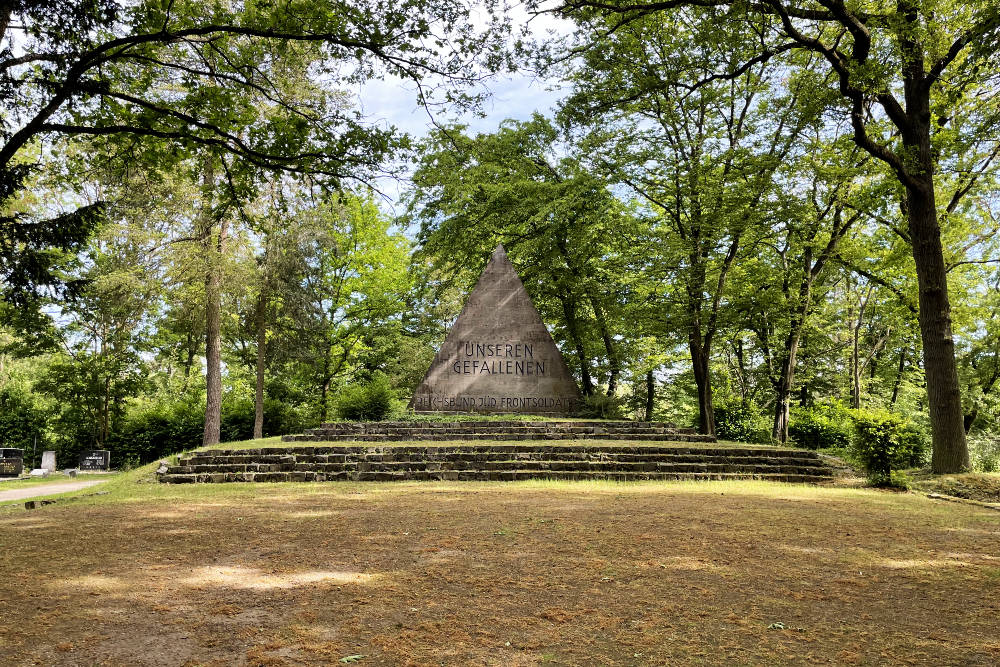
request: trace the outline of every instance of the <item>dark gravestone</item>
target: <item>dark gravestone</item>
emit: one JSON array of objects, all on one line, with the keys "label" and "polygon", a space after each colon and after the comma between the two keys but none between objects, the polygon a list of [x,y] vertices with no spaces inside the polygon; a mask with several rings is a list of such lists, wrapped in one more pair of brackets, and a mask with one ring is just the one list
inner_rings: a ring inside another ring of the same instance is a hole
[{"label": "dark gravestone", "polygon": [[410,405],[417,412],[520,413],[566,415],[578,406],[580,392],[562,357],[502,247],[498,246],[432,363],[423,381],[416,390]]},{"label": "dark gravestone", "polygon": [[0,477],[8,477],[19,476],[23,471],[23,450],[15,448],[0,448]]},{"label": "dark gravestone", "polygon": [[82,471],[107,471],[110,467],[110,450],[92,450],[81,452],[79,459],[79,469]]}]

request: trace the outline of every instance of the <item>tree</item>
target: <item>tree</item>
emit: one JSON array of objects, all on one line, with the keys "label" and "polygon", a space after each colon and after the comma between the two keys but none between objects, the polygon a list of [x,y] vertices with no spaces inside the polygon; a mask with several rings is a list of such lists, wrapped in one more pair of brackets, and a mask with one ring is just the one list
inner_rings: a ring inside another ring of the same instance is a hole
[{"label": "tree", "polygon": [[[735,27],[759,42],[754,54],[702,80],[736,79],[758,64],[772,63],[779,68],[790,64],[782,55],[796,50],[817,55],[827,66],[829,73],[816,76],[840,94],[842,110],[851,118],[854,143],[890,168],[904,191],[907,226],[919,284],[920,322],[933,442],[932,467],[936,473],[957,472],[969,466],[958,380],[941,227],[953,207],[951,202],[939,211],[935,178],[948,164],[949,134],[990,136],[997,123],[994,78],[998,69],[997,37],[1000,30],[1000,7],[993,4],[981,5],[904,0],[884,9],[827,0],[805,4],[776,0],[750,4],[728,0],[665,0],[653,2],[623,2],[619,0],[566,0],[555,10],[583,22],[606,16],[605,34],[660,12],[680,12],[689,23],[713,26],[729,39],[738,39]],[[979,165],[968,171],[952,197],[960,199],[978,178],[982,166],[995,160],[998,151],[985,151]]]},{"label": "tree", "polygon": [[407,220],[420,225],[421,254],[432,258],[445,275],[457,276],[469,289],[478,276],[474,268],[502,242],[517,266],[521,278],[544,319],[554,324],[555,336],[573,351],[568,363],[579,375],[585,397],[594,394],[601,383],[607,396],[615,395],[624,371],[624,340],[632,336],[622,319],[625,285],[637,259],[642,257],[636,219],[608,189],[608,183],[585,168],[578,154],[564,154],[567,147],[559,142],[559,133],[550,121],[536,114],[529,121],[504,121],[497,132],[468,137],[461,128],[448,128],[431,136],[425,143],[408,200]]},{"label": "tree", "polygon": [[[196,149],[257,169],[316,174],[334,183],[369,179],[406,142],[392,129],[371,122],[330,85],[356,84],[385,73],[419,82],[423,101],[432,96],[430,76],[447,83],[474,80],[467,55],[482,52],[492,35],[476,35],[466,18],[469,10],[459,0],[410,0],[390,9],[380,2],[289,0],[207,4],[196,0],[141,0],[135,4],[113,0],[13,0],[0,2],[0,291],[17,309],[4,309],[6,315],[23,319],[37,315],[37,291],[61,284],[55,251],[78,252],[97,224],[103,201],[48,219],[39,211],[6,212],[40,164],[55,157],[43,147],[54,137],[114,139],[106,156],[123,164],[165,165]],[[299,69],[324,95],[307,95],[283,73]],[[501,67],[501,60],[491,59],[488,67]]]},{"label": "tree", "polygon": [[[671,298],[670,321],[683,332],[698,393],[699,431],[715,434],[711,362],[732,269],[757,231],[775,221],[767,209],[777,193],[775,175],[792,152],[797,138],[816,111],[799,105],[800,85],[783,94],[762,66],[748,68],[741,75],[695,86],[721,62],[739,62],[748,48],[744,43],[724,44],[674,18],[657,15],[631,21],[612,31],[603,23],[581,25],[577,38],[588,45],[568,74],[575,88],[560,110],[565,121],[592,129],[586,143],[592,168],[639,196],[656,220],[653,233],[659,240],[646,273],[669,274],[678,288]],[[685,70],[677,72],[676,61],[683,61]]]}]

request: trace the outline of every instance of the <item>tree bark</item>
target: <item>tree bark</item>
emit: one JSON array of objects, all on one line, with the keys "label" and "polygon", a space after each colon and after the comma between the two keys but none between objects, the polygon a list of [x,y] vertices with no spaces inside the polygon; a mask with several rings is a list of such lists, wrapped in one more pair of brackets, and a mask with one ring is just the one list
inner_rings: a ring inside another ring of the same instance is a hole
[{"label": "tree bark", "polygon": [[222,383],[221,378],[221,301],[222,269],[221,262],[225,247],[227,228],[224,216],[219,221],[218,237],[214,238],[215,214],[213,210],[215,179],[213,158],[209,157],[205,162],[203,175],[202,206],[200,213],[201,237],[206,265],[205,281],[206,303],[206,407],[203,440],[203,446],[218,444],[220,440]]},{"label": "tree bark", "polygon": [[257,352],[256,359],[255,415],[253,435],[253,439],[261,439],[263,435],[264,413],[264,388],[266,353],[266,314],[267,296],[266,289],[262,286],[257,305],[255,315]]},{"label": "tree bark", "polygon": [[652,421],[655,403],[655,380],[653,370],[649,370],[646,375],[646,395],[644,421],[648,422]]},{"label": "tree bark", "polygon": [[699,411],[699,432],[708,435],[715,435],[713,396],[709,367],[710,357],[709,349],[702,345],[701,336],[696,332],[692,332],[689,338],[689,346],[698,395]]},{"label": "tree bark", "polygon": [[898,395],[901,382],[906,365],[906,348],[900,349],[899,362],[896,377],[894,382],[893,389],[890,400],[890,406],[894,406],[898,399]]},{"label": "tree bark", "polygon": [[608,382],[606,393],[607,396],[614,396],[617,388],[617,384],[621,369],[621,362],[612,336],[608,328],[604,309],[593,295],[588,295],[588,298],[594,311],[596,321],[599,328],[608,358],[609,367]]},{"label": "tree bark", "polygon": [[924,354],[924,366],[933,442],[932,469],[935,474],[962,472],[970,467],[955,357],[946,274],[932,181],[929,177],[924,188],[907,188],[907,196],[910,231],[919,289],[919,321]]},{"label": "tree bark", "polygon": [[568,296],[561,296],[560,300],[566,320],[568,333],[573,343],[581,370],[582,392],[585,397],[593,395],[594,391],[594,386],[582,338],[579,331],[579,324],[576,314],[575,305]]}]

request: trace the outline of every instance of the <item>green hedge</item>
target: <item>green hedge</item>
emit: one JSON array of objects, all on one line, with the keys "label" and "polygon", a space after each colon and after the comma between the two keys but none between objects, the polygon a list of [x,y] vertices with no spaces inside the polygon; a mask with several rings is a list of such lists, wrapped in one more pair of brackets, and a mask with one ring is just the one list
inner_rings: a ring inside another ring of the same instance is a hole
[{"label": "green hedge", "polygon": [[789,435],[798,446],[809,449],[834,449],[847,448],[850,444],[853,431],[853,411],[836,402],[815,405],[808,408],[794,408],[791,412],[791,418],[789,424]]},{"label": "green hedge", "polygon": [[394,397],[390,383],[384,375],[376,375],[369,383],[361,385],[349,385],[345,387],[338,393],[335,403],[338,416],[343,419],[354,421],[377,421],[385,419],[392,412]]},{"label": "green hedge", "polygon": [[[143,464],[176,452],[199,447],[203,441],[205,407],[203,400],[185,400],[172,403],[159,403],[129,414],[122,429],[109,438],[106,447],[112,451],[112,467]],[[224,442],[251,439],[253,434],[254,404],[251,400],[223,400],[221,415],[220,439]],[[302,431],[308,420],[293,408],[279,401],[266,399],[264,405],[264,437]]]},{"label": "green hedge", "polygon": [[737,402],[728,404],[721,404],[715,407],[714,414],[717,438],[752,443],[767,443],[770,439],[770,425],[768,415],[764,414],[756,404],[752,402],[744,403]]},{"label": "green hedge", "polygon": [[851,442],[851,451],[865,467],[872,482],[878,485],[891,485],[891,471],[923,465],[928,449],[924,434],[904,417],[885,410],[853,410],[854,436]]},{"label": "green hedge", "polygon": [[24,450],[24,464],[27,469],[40,462],[41,451],[47,448],[46,431],[48,416],[43,408],[39,406],[30,393],[13,387],[6,387],[0,391],[0,448],[16,448]]}]

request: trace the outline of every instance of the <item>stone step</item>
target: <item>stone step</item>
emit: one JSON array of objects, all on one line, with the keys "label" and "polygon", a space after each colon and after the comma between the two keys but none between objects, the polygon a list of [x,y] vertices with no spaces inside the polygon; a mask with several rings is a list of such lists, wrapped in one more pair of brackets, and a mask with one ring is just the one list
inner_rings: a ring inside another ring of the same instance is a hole
[{"label": "stone step", "polygon": [[359,462],[439,462],[469,464],[499,461],[531,462],[536,461],[559,462],[600,462],[628,464],[638,462],[740,464],[751,465],[769,465],[778,462],[786,464],[824,466],[823,462],[815,457],[783,456],[742,456],[733,454],[711,455],[660,453],[641,454],[629,453],[582,453],[578,452],[556,453],[535,452],[517,453],[486,452],[480,453],[467,453],[374,452],[359,454],[329,454],[311,455],[303,454],[292,457],[240,456],[198,456],[179,459],[179,465],[245,465],[249,464],[266,465],[294,464],[299,465],[330,464],[355,464]]},{"label": "stone step", "polygon": [[668,422],[652,422],[600,420],[557,420],[535,421],[513,420],[479,420],[475,421],[428,422],[406,421],[359,422],[325,422],[318,428],[329,429],[351,429],[358,430],[399,427],[429,429],[463,427],[473,428],[478,427],[501,428],[506,427],[534,427],[545,428],[578,427],[582,426],[591,427],[648,427],[672,429],[677,429],[676,424]]},{"label": "stone step", "polygon": [[614,472],[530,470],[532,469],[512,471],[442,471],[366,472],[350,473],[344,472],[324,473],[308,471],[295,471],[256,473],[250,472],[179,474],[168,474],[161,476],[160,481],[166,483],[285,482],[344,481],[514,481],[532,479],[628,481],[659,480],[665,481],[694,480],[711,481],[748,479],[794,483],[822,483],[830,480],[829,475],[772,473],[751,474],[718,472],[700,473],[663,472],[628,473]]},{"label": "stone step", "polygon": [[560,433],[556,432],[518,433],[501,432],[495,433],[472,433],[468,434],[454,433],[429,432],[402,435],[370,433],[327,435],[298,435],[282,436],[282,442],[320,442],[331,441],[335,442],[352,441],[366,442],[419,441],[491,440],[592,440],[623,439],[636,441],[685,442],[715,442],[715,437],[698,434],[636,434]]},{"label": "stone step", "polygon": [[723,479],[734,478],[777,479],[781,481],[815,481],[832,478],[832,471],[813,451],[765,448],[603,445],[502,444],[492,443],[477,446],[469,444],[434,446],[328,446],[226,450],[203,450],[179,458],[177,465],[168,468],[161,481],[173,483],[250,481],[406,480],[501,480],[543,477],[563,479]]},{"label": "stone step", "polygon": [[665,455],[796,457],[820,460],[814,451],[785,448],[745,447],[708,447],[603,445],[548,445],[514,444],[460,445],[403,446],[344,446],[340,445],[274,448],[202,450],[190,453],[186,458],[207,456],[214,457],[236,456],[257,458],[264,457],[275,457],[270,462],[281,462],[290,456],[295,457],[305,455],[370,455],[377,454],[398,456],[409,455],[424,456],[462,454],[533,454],[537,453],[559,455],[571,454],[588,455],[634,455],[638,456]]},{"label": "stone step", "polygon": [[488,462],[461,461],[435,462],[431,461],[331,463],[241,464],[193,464],[173,466],[167,470],[167,474],[229,473],[240,472],[351,472],[444,471],[492,471],[519,470],[527,468],[554,471],[595,471],[628,473],[641,472],[681,472],[774,473],[797,474],[823,474],[826,468],[819,465],[800,465],[777,461],[766,464],[716,463],[681,463],[657,461],[619,462],[604,461],[533,461],[529,462],[505,460]]},{"label": "stone step", "polygon": [[372,425],[354,428],[322,427],[307,430],[306,433],[381,433],[404,432],[455,432],[459,433],[522,432],[593,432],[597,431],[626,433],[671,432],[686,433],[695,431],[691,429],[680,429],[673,427],[658,426],[614,425],[566,425],[558,426],[526,424],[522,425],[480,425],[476,426],[460,425],[444,425],[433,428],[409,425]]}]

